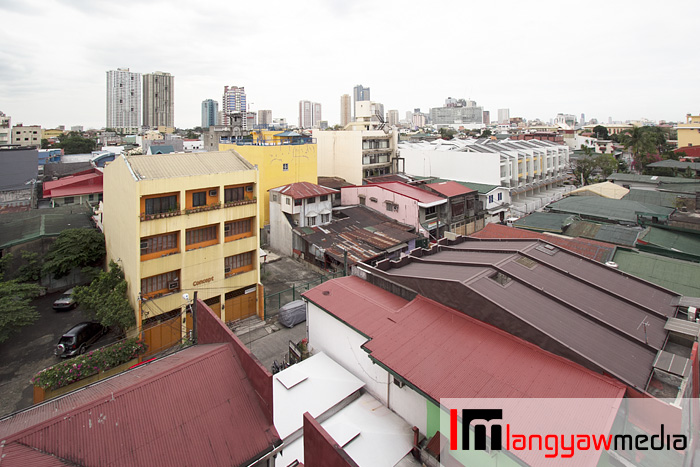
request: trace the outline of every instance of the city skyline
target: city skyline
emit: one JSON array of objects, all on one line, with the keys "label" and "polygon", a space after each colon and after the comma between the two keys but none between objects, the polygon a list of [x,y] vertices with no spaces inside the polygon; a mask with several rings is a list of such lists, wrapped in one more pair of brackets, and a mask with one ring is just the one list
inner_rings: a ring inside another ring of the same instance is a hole
[{"label": "city skyline", "polygon": [[[105,35],[101,32],[128,21],[130,0],[120,10],[101,2],[63,0],[33,8],[32,2],[0,4],[5,20],[0,77],[0,110],[12,117],[13,124],[98,128],[105,126],[104,71],[127,67],[136,71],[165,70],[179,78],[175,93],[175,126],[188,129],[201,124],[201,101],[221,94],[224,84],[245,87],[250,112],[271,108],[274,114],[294,123],[301,98],[321,103],[331,125],[340,123],[340,95],[351,94],[358,82],[372,89],[372,99],[403,115],[407,110],[440,107],[448,96],[474,100],[493,116],[499,108],[509,108],[511,116],[548,121],[560,113],[581,115],[604,122],[642,119],[682,121],[687,113],[698,113],[695,81],[700,65],[688,59],[683,44],[692,44],[693,19],[700,11],[699,3],[673,0],[662,9],[647,8],[652,2],[590,5],[585,8],[548,2],[537,7],[507,1],[496,16],[488,5],[469,5],[449,1],[431,10],[414,3],[393,4],[322,2],[303,12],[288,3],[273,1],[265,7],[212,2],[206,12],[185,1],[173,1],[166,7],[170,30],[144,30],[142,34]],[[299,61],[298,54],[276,54],[275,60],[221,60],[233,50],[244,50],[251,44],[271,50],[306,50],[304,40],[295,35],[295,23],[316,24],[322,42]],[[350,47],[346,34],[369,10],[384,19],[385,35],[397,40],[377,44],[377,50]],[[485,38],[478,44],[465,44],[461,28],[445,25],[447,17],[463,16],[474,36]],[[479,58],[446,57],[434,37],[457,50],[468,46]],[[429,40],[406,47],[401,42],[415,29],[421,29]],[[216,20],[234,11],[236,20],[230,31],[217,31]],[[163,14],[162,5],[147,1],[138,5],[144,15]],[[62,51],[60,61],[45,60],[48,43]],[[211,35],[206,48],[191,38]],[[85,40],[89,36],[101,37],[100,41]],[[427,66],[441,59],[441,67]],[[546,60],[538,53],[546,49]]]}]

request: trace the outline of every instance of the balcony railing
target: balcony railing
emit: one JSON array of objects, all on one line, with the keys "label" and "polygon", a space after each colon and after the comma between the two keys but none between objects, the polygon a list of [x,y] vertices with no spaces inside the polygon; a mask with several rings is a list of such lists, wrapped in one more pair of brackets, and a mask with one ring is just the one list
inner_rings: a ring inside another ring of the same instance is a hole
[{"label": "balcony railing", "polygon": [[291,138],[289,139],[275,140],[263,139],[265,140],[256,139],[252,140],[233,137],[234,138],[226,137],[219,137],[219,144],[251,145],[254,146],[269,146],[292,145],[316,144],[316,138],[300,137]]},{"label": "balcony railing", "polygon": [[140,218],[141,222],[157,219],[179,216],[183,214],[187,215],[202,212],[244,205],[253,204],[257,202],[256,197],[249,199],[226,202],[222,204],[221,202],[215,203],[210,205],[188,208],[181,211],[177,210],[160,213],[149,214],[141,213]]}]

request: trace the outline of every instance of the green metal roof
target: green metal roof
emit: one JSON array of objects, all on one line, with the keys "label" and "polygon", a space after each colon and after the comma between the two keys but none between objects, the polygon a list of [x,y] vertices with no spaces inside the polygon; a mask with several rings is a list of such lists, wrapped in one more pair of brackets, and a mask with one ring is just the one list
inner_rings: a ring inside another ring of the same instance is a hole
[{"label": "green metal roof", "polygon": [[616,181],[624,181],[644,183],[654,184],[663,183],[678,183],[682,184],[687,183],[692,183],[694,179],[691,179],[680,177],[654,176],[623,173],[614,173],[607,177],[607,180]]},{"label": "green metal roof", "polygon": [[72,206],[63,206],[55,208],[35,209],[24,212],[2,214],[3,223],[0,232],[0,248],[5,248],[23,243],[43,237],[58,236],[63,230],[77,228],[89,228],[93,226],[90,218],[91,210],[83,205],[76,205]]},{"label": "green metal roof", "polygon": [[700,235],[654,227],[650,227],[645,233],[640,236],[639,241],[650,246],[690,255],[700,259]]},{"label": "green metal roof", "polygon": [[534,213],[519,219],[512,224],[516,227],[535,231],[559,233],[563,232],[564,228],[572,223],[576,220],[576,216],[569,214],[552,213],[542,212],[534,212]]},{"label": "green metal roof", "polygon": [[639,252],[618,248],[615,253],[613,261],[618,264],[620,270],[684,295],[696,297],[700,296],[700,267],[695,263],[688,262],[647,253]]},{"label": "green metal roof", "polygon": [[642,231],[638,228],[632,228],[614,224],[602,224],[584,221],[577,221],[566,229],[566,235],[574,237],[579,237],[592,239],[613,244],[634,247],[638,236]]},{"label": "green metal roof", "polygon": [[693,193],[700,192],[700,182],[694,181],[695,182],[681,183],[660,183],[657,188],[659,190],[668,191],[678,193]]},{"label": "green metal roof", "polygon": [[460,181],[433,177],[419,176],[415,176],[411,175],[411,178],[421,181],[425,180],[429,180],[433,183],[440,183],[449,181],[453,181],[476,191],[480,194],[486,194],[500,187],[499,185],[494,185]]},{"label": "green metal roof", "polygon": [[676,208],[676,200],[677,196],[675,193],[663,192],[645,189],[637,189],[631,188],[629,193],[621,199],[635,201],[642,203],[672,208]]},{"label": "green metal roof", "polygon": [[551,211],[558,212],[564,212],[578,215],[584,217],[614,221],[637,222],[637,213],[650,215],[667,218],[675,209],[665,207],[642,203],[636,201],[611,199],[595,196],[571,196],[550,204],[548,207]]},{"label": "green metal roof", "polygon": [[685,170],[689,167],[694,170],[700,170],[700,163],[692,162],[684,162],[673,160],[663,160],[646,165],[652,168],[673,168],[681,170]]}]

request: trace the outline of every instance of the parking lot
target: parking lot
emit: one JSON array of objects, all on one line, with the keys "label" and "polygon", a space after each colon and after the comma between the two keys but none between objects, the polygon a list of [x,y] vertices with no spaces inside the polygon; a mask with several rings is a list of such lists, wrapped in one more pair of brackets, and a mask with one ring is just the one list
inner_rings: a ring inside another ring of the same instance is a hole
[{"label": "parking lot", "polygon": [[[79,308],[68,311],[56,312],[52,309],[52,302],[61,296],[60,292],[37,298],[33,303],[39,313],[39,319],[32,325],[24,327],[6,341],[0,345],[0,417],[29,406],[33,403],[33,387],[30,382],[31,378],[39,371],[61,360],[53,355],[54,348],[62,334],[78,323],[86,320]],[[118,340],[113,330],[101,338],[91,349],[97,348]]]}]

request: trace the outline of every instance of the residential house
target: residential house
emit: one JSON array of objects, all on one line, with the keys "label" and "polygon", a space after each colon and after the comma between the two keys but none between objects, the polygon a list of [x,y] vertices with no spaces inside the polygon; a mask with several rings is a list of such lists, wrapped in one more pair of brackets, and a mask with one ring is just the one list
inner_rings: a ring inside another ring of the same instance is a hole
[{"label": "residential house", "polygon": [[26,147],[36,147],[37,149],[41,147],[42,130],[40,125],[26,125],[20,124],[14,126],[11,131],[11,145]]},{"label": "residential house", "polygon": [[686,123],[681,123],[677,125],[677,131],[678,147],[680,148],[700,146],[700,115],[696,115],[686,114]]},{"label": "residential house", "polygon": [[199,290],[199,296],[226,322],[262,313],[263,293],[259,281],[258,238],[255,227],[258,221],[258,171],[235,151],[184,154],[121,156],[104,168],[103,222],[108,260],[120,263],[129,286],[128,297],[137,314],[137,325],[149,324],[178,313],[184,304],[182,294]]},{"label": "residential house", "polygon": [[332,200],[333,207],[337,207],[341,205],[341,196],[340,189],[345,186],[352,186],[352,184],[339,177],[330,177],[318,176],[318,184],[325,187],[337,190],[337,192],[333,195]]},{"label": "residential house", "polygon": [[276,251],[288,256],[292,256],[292,230],[296,227],[309,227],[326,224],[332,221],[332,197],[340,191],[305,182],[299,182],[270,189],[270,246]]},{"label": "residential house", "polygon": [[484,223],[483,212],[480,208],[480,204],[477,191],[466,187],[454,181],[441,181],[443,182],[429,183],[424,185],[427,189],[440,195],[448,199],[447,220],[446,222],[448,226],[446,230],[454,234],[461,235],[468,235],[484,227]]},{"label": "residential house", "polygon": [[342,205],[364,205],[381,213],[399,222],[414,227],[416,232],[434,239],[441,238],[448,225],[448,200],[445,198],[402,182],[386,182],[374,184],[348,187],[341,188],[341,195]]},{"label": "residential house", "polygon": [[295,227],[293,231],[293,254],[323,269],[342,270],[360,262],[372,263],[385,258],[398,259],[401,254],[412,250],[419,244],[424,246],[426,242],[420,243],[422,239],[415,232],[414,227],[400,223],[379,212],[363,206],[351,206],[342,208],[337,208],[333,211],[334,219],[329,223],[322,226]]},{"label": "residential house", "polygon": [[76,204],[82,204],[85,202],[95,204],[103,199],[103,169],[93,168],[94,169],[84,171],[55,180],[51,181],[47,181],[43,183],[43,198],[50,200],[51,207]]}]

